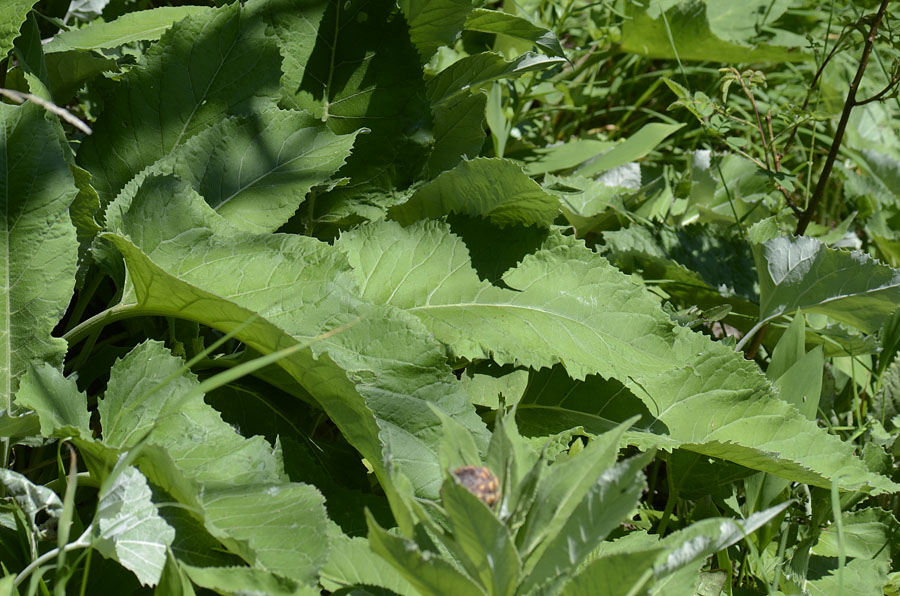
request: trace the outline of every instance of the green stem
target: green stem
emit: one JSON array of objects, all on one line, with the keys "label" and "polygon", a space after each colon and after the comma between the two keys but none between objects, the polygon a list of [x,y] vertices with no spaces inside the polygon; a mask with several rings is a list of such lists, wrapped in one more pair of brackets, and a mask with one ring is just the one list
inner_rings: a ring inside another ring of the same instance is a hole
[{"label": "green stem", "polygon": [[88,336],[94,331],[98,331],[110,323],[140,315],[147,315],[156,314],[165,315],[170,313],[161,313],[149,312],[144,308],[137,304],[130,304],[124,305],[120,304],[99,313],[80,323],[65,333],[63,337],[67,342],[70,347],[76,344]]},{"label": "green stem", "polygon": [[90,542],[84,540],[84,535],[78,540],[68,544],[62,549],[58,548],[52,549],[34,560],[21,572],[17,575],[13,582],[15,586],[19,585],[40,566],[57,557],[63,551],[67,552],[82,548],[90,547]]},{"label": "green stem", "polygon": [[756,334],[765,323],[764,321],[759,321],[746,333],[736,345],[736,351],[742,351],[747,342]]}]

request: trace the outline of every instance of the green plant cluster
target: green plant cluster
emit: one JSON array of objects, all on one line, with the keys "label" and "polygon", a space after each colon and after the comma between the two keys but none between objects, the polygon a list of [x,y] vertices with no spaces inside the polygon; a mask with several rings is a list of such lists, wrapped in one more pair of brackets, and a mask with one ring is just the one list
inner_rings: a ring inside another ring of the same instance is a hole
[{"label": "green plant cluster", "polygon": [[214,0],[4,0],[0,13],[0,594],[160,594],[591,596],[894,595],[900,593],[900,99],[900,21],[887,0],[598,0]]}]

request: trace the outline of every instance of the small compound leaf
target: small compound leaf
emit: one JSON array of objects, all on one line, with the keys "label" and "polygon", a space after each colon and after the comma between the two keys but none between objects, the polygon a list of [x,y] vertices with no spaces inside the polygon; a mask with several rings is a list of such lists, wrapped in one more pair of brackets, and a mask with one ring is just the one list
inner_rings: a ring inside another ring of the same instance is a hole
[{"label": "small compound leaf", "polygon": [[93,547],[106,557],[115,560],[134,573],[143,585],[152,585],[158,583],[165,565],[167,549],[174,540],[175,532],[159,515],[156,505],[151,501],[151,492],[145,477],[133,466],[122,468],[109,487],[100,493],[97,513],[91,525]]}]

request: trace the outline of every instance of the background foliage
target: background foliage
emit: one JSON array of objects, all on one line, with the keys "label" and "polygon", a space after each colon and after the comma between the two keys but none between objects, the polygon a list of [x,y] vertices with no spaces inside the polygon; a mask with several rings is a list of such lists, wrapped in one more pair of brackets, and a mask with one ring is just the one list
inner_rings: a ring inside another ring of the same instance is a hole
[{"label": "background foliage", "polygon": [[0,456],[0,592],[12,594],[118,593],[199,594],[895,594],[900,590],[896,459],[900,409],[900,160],[897,21],[887,1],[726,0],[473,2],[469,0],[258,0],[185,3],[148,0],[15,0],[0,7],[0,151]]}]

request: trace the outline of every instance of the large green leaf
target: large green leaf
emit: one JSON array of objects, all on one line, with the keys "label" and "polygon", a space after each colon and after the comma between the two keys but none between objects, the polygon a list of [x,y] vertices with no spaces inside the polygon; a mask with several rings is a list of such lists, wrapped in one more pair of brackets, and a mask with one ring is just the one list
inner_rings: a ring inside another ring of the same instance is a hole
[{"label": "large green leaf", "polygon": [[59,128],[46,119],[45,112],[30,102],[18,107],[0,103],[0,207],[0,343],[0,408],[9,411],[10,399],[29,363],[44,361],[59,365],[66,350],[66,342],[51,336],[52,330],[64,313],[74,289],[78,245],[68,209],[77,192],[72,175],[63,155]]},{"label": "large green leaf", "polygon": [[236,3],[190,16],[174,25],[146,52],[136,68],[131,69],[119,82],[102,86],[106,108],[94,125],[94,134],[84,140],[78,152],[78,163],[92,173],[94,186],[104,204],[110,201],[132,177],[170,152],[194,135],[230,115],[246,113],[270,103],[278,96],[281,59],[273,39],[266,34],[266,25],[251,8]]},{"label": "large green leaf", "polygon": [[673,5],[669,3],[664,14],[660,14],[660,4],[646,0],[640,3],[629,4],[626,9],[628,16],[623,26],[622,37],[622,50],[653,58],[657,58],[706,61],[712,59],[727,63],[803,61],[810,59],[809,55],[794,48],[780,47],[767,44],[743,45],[720,38],[711,30],[706,3],[699,0],[683,0]]},{"label": "large green leaf", "polygon": [[484,217],[501,226],[516,224],[549,227],[559,212],[559,201],[526,175],[516,163],[502,159],[479,158],[471,161],[464,161],[452,170],[443,173],[434,180],[417,190],[408,201],[389,210],[390,217],[405,224],[422,219],[437,219],[450,213],[454,213]]},{"label": "large green leaf", "polygon": [[20,28],[25,21],[28,13],[37,0],[9,0],[0,7],[0,59],[4,59],[9,52],[13,47],[13,42],[19,34]]},{"label": "large green leaf", "polygon": [[376,555],[371,549],[369,543],[365,538],[341,536],[334,539],[329,559],[321,571],[319,580],[323,588],[335,593],[342,588],[365,585],[386,588],[402,596],[417,596],[419,592],[404,578],[402,573],[393,567],[384,559]]},{"label": "large green leaf", "polygon": [[191,138],[134,178],[126,187],[126,192],[133,193],[150,173],[173,173],[188,182],[215,210],[238,228],[257,232],[274,231],[288,221],[313,186],[326,182],[343,164],[351,150],[356,134],[336,136],[320,121],[303,112],[271,108],[246,117],[231,118],[215,124]]},{"label": "large green leaf", "polygon": [[220,594],[265,594],[269,596],[318,596],[320,591],[310,586],[302,586],[294,581],[265,570],[243,567],[198,567],[186,565],[182,565],[183,570],[193,583],[200,587],[215,591]]},{"label": "large green leaf", "polygon": [[132,42],[144,40],[156,40],[175,23],[188,16],[195,15],[211,10],[207,7],[199,6],[163,6],[155,8],[128,13],[110,22],[96,20],[83,27],[57,33],[50,42],[43,47],[46,54],[71,50],[93,50],[113,48]]},{"label": "large green leaf", "polygon": [[165,447],[178,465],[189,477],[200,482],[209,482],[238,484],[284,480],[279,453],[262,437],[243,438],[197,395],[185,402],[182,398],[198,383],[192,374],[183,372],[183,361],[174,357],[158,342],[147,341],[141,344],[113,365],[105,398],[98,403],[104,443],[108,446],[123,449],[131,448],[148,433],[151,441]]},{"label": "large green leaf", "polygon": [[[310,238],[290,235],[255,235],[239,231],[216,215],[198,196],[172,177],[151,177],[145,182],[129,208],[122,202],[112,204],[109,212],[110,228],[118,233],[106,236],[124,253],[131,283],[115,316],[158,314],[191,319],[228,332],[249,321],[236,337],[263,354],[300,343],[313,342],[310,350],[301,350],[278,362],[319,402],[349,440],[366,457],[382,479],[382,444],[423,494],[436,496],[441,480],[435,447],[441,432],[440,420],[431,408],[435,406],[461,421],[486,444],[485,428],[447,366],[444,350],[415,318],[390,306],[372,307],[354,296],[355,290],[344,257],[330,246]],[[320,334],[350,324],[332,336],[315,342]]]},{"label": "large green leaf", "polygon": [[539,368],[561,363],[575,380],[594,373],[619,380],[644,402],[651,415],[664,425],[666,442],[673,439],[689,449],[811,484],[829,487],[831,478],[837,478],[843,487],[892,490],[893,482],[872,473],[852,453],[852,448],[819,428],[779,397],[755,366],[728,347],[672,323],[652,294],[599,256],[567,237],[550,235],[544,249],[530,255],[502,277],[508,290],[480,280],[472,267],[464,244],[441,223],[421,222],[406,228],[392,222],[379,222],[341,236],[339,247],[346,251],[366,298],[400,307],[421,318],[437,338],[449,345],[456,355],[472,360],[490,358],[502,365],[508,363]]},{"label": "large green leaf", "polygon": [[875,332],[894,311],[900,301],[900,270],[891,268],[858,251],[850,252],[827,247],[818,240],[810,237],[782,238],[774,239],[754,248],[760,280],[760,321],[768,321],[802,308],[805,312],[819,312],[868,333]]},{"label": "large green leaf", "polygon": [[[383,189],[394,186],[405,187],[418,175],[428,155],[431,119],[420,63],[405,23],[396,13],[396,4],[370,0],[352,0],[344,3],[332,0],[328,4],[318,29],[318,38],[305,61],[300,53],[299,64],[288,61],[283,82],[284,102],[291,107],[306,109],[325,120],[334,132],[344,134],[366,127],[370,132],[359,137],[353,154],[341,174],[351,178],[351,186],[373,184]],[[280,34],[283,51],[297,53],[295,37],[297,28],[291,21],[286,21]],[[302,40],[310,36],[309,26],[299,29]]]}]

